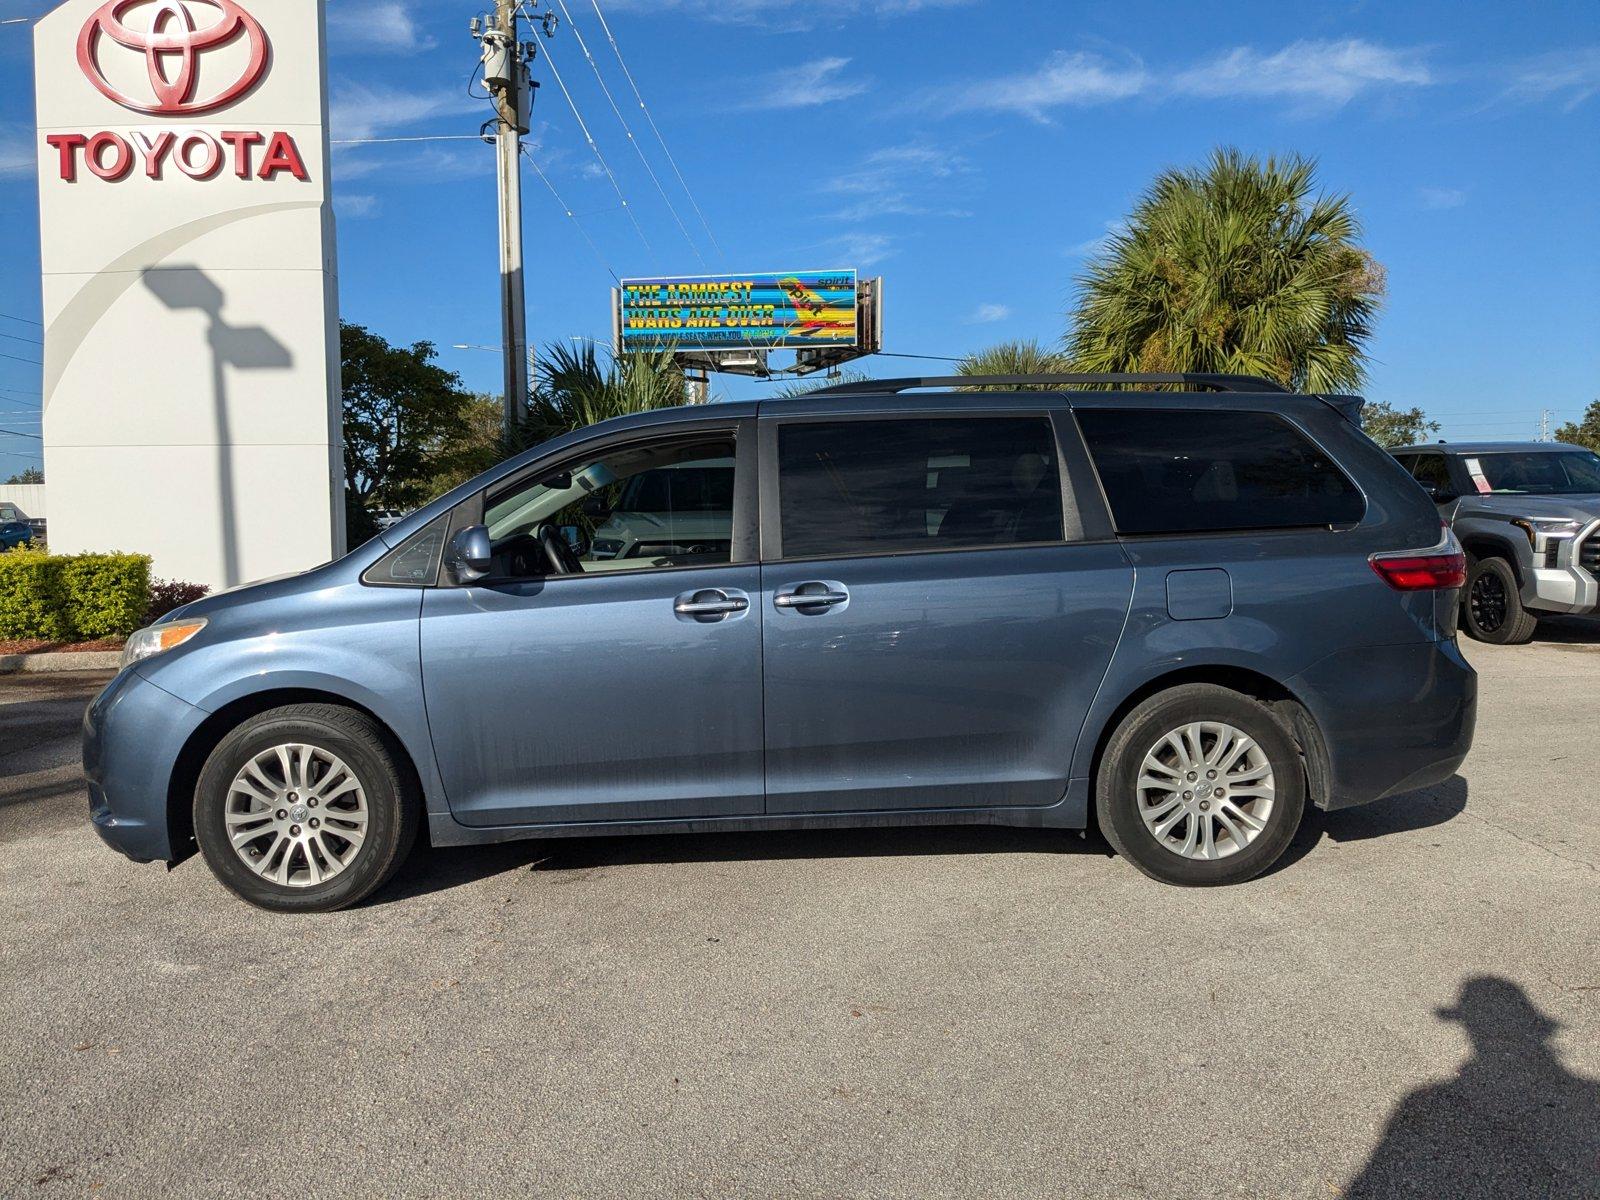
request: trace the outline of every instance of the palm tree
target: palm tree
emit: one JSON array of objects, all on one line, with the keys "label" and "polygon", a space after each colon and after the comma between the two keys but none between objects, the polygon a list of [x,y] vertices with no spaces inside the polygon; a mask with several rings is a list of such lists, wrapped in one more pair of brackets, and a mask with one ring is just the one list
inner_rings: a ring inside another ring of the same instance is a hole
[{"label": "palm tree", "polygon": [[1065,373],[1071,370],[1070,361],[1062,350],[1045,347],[1032,338],[1002,342],[964,357],[957,366],[957,372],[962,375],[986,375],[991,376],[1053,374]]},{"label": "palm tree", "polygon": [[527,412],[511,439],[511,450],[533,446],[554,437],[612,417],[687,403],[685,379],[670,350],[612,355],[602,364],[594,342],[586,341],[574,346],[557,342],[546,347],[536,363],[537,379],[529,397]]},{"label": "palm tree", "polygon": [[1364,379],[1364,352],[1384,285],[1383,269],[1356,243],[1361,230],[1347,196],[1313,195],[1315,163],[1297,156],[1259,160],[1222,147],[1203,168],[1164,171],[1137,204],[1127,226],[1086,269],[1067,344],[1074,370],[1093,372],[1233,372],[1265,375],[1300,391],[1323,392],[1357,388]]}]

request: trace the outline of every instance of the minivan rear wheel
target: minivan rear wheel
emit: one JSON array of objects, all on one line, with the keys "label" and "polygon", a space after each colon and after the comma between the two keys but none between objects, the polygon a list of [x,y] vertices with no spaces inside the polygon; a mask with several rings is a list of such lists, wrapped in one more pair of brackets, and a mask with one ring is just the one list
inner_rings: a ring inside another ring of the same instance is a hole
[{"label": "minivan rear wheel", "polygon": [[209,867],[223,885],[249,903],[275,911],[324,912],[357,902],[385,882],[404,859],[416,836],[421,806],[417,788],[385,731],[364,713],[330,704],[298,704],[272,709],[250,717],[222,738],[207,760],[196,786],[194,817],[196,840]]},{"label": "minivan rear wheel", "polygon": [[1238,692],[1213,684],[1184,684],[1147,699],[1127,714],[1106,745],[1097,782],[1096,811],[1102,833],[1118,853],[1151,878],[1183,886],[1211,886],[1242,882],[1263,872],[1282,855],[1300,824],[1307,790],[1299,752],[1290,732],[1265,704]]}]

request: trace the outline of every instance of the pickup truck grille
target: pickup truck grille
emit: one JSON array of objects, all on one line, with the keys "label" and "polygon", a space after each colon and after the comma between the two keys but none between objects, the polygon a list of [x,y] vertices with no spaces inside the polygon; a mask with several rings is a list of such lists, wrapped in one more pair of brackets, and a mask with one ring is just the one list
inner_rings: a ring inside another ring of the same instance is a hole
[{"label": "pickup truck grille", "polygon": [[1579,565],[1598,578],[1600,578],[1600,530],[1596,530],[1587,537],[1577,548],[1575,557]]}]

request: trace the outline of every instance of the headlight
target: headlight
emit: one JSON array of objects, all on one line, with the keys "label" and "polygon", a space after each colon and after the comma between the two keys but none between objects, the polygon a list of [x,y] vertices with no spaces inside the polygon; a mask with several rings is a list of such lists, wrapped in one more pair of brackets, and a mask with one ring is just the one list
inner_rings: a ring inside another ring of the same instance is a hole
[{"label": "headlight", "polygon": [[203,617],[150,626],[137,631],[128,638],[122,654],[118,668],[125,668],[137,662],[163,653],[184,643],[204,628],[207,622]]},{"label": "headlight", "polygon": [[1580,527],[1580,522],[1570,519],[1542,518],[1515,519],[1512,523],[1524,531],[1532,545],[1537,545],[1538,536],[1553,537],[1565,537],[1574,535]]}]

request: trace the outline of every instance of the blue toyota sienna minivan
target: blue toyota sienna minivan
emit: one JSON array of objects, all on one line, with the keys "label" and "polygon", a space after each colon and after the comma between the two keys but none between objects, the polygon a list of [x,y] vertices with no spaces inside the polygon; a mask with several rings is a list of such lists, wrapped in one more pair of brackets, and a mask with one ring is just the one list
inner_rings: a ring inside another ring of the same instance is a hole
[{"label": "blue toyota sienna minivan", "polygon": [[332,564],[195,601],[130,638],[121,671],[87,710],[83,748],[94,825],[108,843],[136,861],[178,861],[197,847],[219,880],[244,900],[276,910],[327,910],[361,900],[399,868],[423,823],[435,847],[554,836],[966,822],[1099,831],[1138,869],[1170,884],[1211,885],[1249,880],[1281,856],[1309,804],[1336,810],[1447,779],[1469,750],[1477,684],[1454,639],[1463,556],[1425,493],[1358,428],[1359,398],[1291,394],[1266,381],[1240,376],[1042,376],[858,382],[791,399],[693,406],[620,418],[552,440],[455,489]]}]

